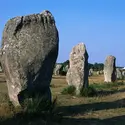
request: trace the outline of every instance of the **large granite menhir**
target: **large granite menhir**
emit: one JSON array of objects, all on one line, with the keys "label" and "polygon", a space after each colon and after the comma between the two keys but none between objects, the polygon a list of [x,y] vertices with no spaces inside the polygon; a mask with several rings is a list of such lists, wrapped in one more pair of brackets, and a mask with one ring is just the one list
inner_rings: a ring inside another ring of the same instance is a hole
[{"label": "large granite menhir", "polygon": [[58,54],[58,44],[59,40],[58,33],[55,23],[54,17],[52,15],[49,11],[43,11],[42,13],[38,14],[34,14],[25,16],[21,16],[10,19],[5,26],[3,33],[2,42],[2,64],[5,72],[8,89],[9,96],[11,101],[12,101],[15,106],[20,105],[23,101],[24,103],[25,98],[33,98],[37,95],[40,95],[47,99],[47,100],[51,101],[51,95],[50,88],[49,88],[52,76],[53,70]]},{"label": "large granite menhir", "polygon": [[107,56],[107,57],[104,64],[104,78],[105,82],[115,82],[116,80],[116,63],[115,65],[116,61],[116,58],[114,56],[110,55],[111,56]]},{"label": "large granite menhir", "polygon": [[74,47],[73,48],[70,54],[70,60],[69,58],[70,63],[70,67],[67,73],[66,77],[68,84],[68,85],[72,85],[76,87],[76,93],[77,95],[80,94],[80,90],[83,88],[87,88],[88,86],[88,77],[89,73],[88,64],[88,55],[85,45],[86,44],[80,43]]}]

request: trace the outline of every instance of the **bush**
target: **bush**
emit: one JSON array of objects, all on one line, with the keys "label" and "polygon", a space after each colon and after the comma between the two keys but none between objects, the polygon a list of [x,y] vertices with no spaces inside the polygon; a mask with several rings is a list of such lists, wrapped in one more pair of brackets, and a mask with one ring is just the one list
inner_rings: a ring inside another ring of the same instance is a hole
[{"label": "bush", "polygon": [[75,90],[76,90],[75,86],[68,86],[68,87],[63,89],[61,93],[64,94],[69,94],[74,95],[75,94]]},{"label": "bush", "polygon": [[82,88],[80,92],[80,94],[81,96],[90,97],[97,95],[97,94],[96,90],[92,87],[87,87],[89,88]]},{"label": "bush", "polygon": [[66,73],[68,72],[66,72],[62,70],[61,70],[59,74],[62,76],[66,76]]},{"label": "bush", "polygon": [[56,103],[56,99],[53,100],[53,102],[51,102],[45,99],[38,96],[39,97],[37,97],[33,99],[29,99],[26,101],[25,102],[23,108],[25,112],[30,113],[42,113],[46,111],[50,111],[51,110],[52,112],[52,106],[54,109],[54,107]]},{"label": "bush", "polygon": [[32,119],[32,120],[36,118],[41,118],[46,121],[47,119],[47,121],[49,120],[51,121],[56,114],[56,106],[57,98],[56,98],[51,102],[45,99],[46,98],[42,98],[39,96],[36,97],[32,99],[29,99],[25,100],[24,105],[23,103],[22,111],[19,113],[20,115],[25,117],[25,120],[29,120]]}]

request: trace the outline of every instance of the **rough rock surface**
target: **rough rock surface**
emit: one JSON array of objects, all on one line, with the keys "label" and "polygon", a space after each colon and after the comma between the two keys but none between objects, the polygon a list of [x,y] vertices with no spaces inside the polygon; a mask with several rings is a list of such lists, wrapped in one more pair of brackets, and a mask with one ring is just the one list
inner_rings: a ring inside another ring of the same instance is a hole
[{"label": "rough rock surface", "polygon": [[100,71],[97,71],[96,74],[99,75],[100,75]]},{"label": "rough rock surface", "polygon": [[69,58],[70,63],[70,67],[67,73],[66,78],[66,79],[68,83],[68,85],[74,85],[76,88],[76,94],[79,94],[80,93],[80,89],[83,87],[87,88],[88,86],[88,77],[89,73],[88,64],[88,53],[87,53],[85,45],[82,43],[80,43],[74,47],[73,48],[70,54],[70,60]]},{"label": "rough rock surface", "polygon": [[125,78],[125,71],[123,69],[122,73],[122,77]]},{"label": "rough rock surface", "polygon": [[54,75],[59,75],[60,71],[60,69],[62,66],[62,64],[56,64],[54,71]]},{"label": "rough rock surface", "polygon": [[5,26],[3,33],[2,42],[2,64],[5,72],[8,89],[9,96],[11,101],[12,101],[15,106],[18,105],[25,100],[25,95],[28,99],[34,97],[38,94],[45,97],[49,100],[51,100],[51,94],[49,86],[51,81],[53,70],[58,54],[58,40],[59,42],[57,27],[56,29],[54,17],[52,15],[49,11],[43,11],[42,13],[38,14],[34,14],[25,16],[21,16],[10,19]]},{"label": "rough rock surface", "polygon": [[118,68],[116,69],[117,79],[122,79],[123,78],[122,73],[122,71]]},{"label": "rough rock surface", "polygon": [[89,76],[92,76],[93,74],[93,69],[89,69]]},{"label": "rough rock surface", "polygon": [[116,58],[114,56],[110,55],[111,56],[107,56],[107,57],[104,64],[104,78],[105,82],[115,82],[116,78],[116,65],[115,67]]},{"label": "rough rock surface", "polygon": [[103,70],[100,70],[100,74],[103,74]]}]

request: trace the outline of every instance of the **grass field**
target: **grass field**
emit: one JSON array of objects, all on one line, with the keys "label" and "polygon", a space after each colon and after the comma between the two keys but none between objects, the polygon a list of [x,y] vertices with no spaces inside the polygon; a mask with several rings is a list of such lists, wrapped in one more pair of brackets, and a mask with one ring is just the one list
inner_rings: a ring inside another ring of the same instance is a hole
[{"label": "grass field", "polygon": [[[64,76],[53,77],[51,84],[51,89],[53,97],[54,98],[58,97],[57,98],[57,109],[56,111],[62,116],[61,121],[56,121],[56,120],[52,123],[45,123],[39,119],[34,119],[36,120],[30,122],[25,121],[21,121],[20,117],[13,117],[13,113],[11,109],[8,108],[8,102],[7,87],[4,79],[4,75],[0,73],[0,116],[1,120],[0,125],[11,125],[9,124],[18,125],[47,125],[51,124],[56,125],[84,125],[125,125],[125,85],[124,81],[118,81],[118,83],[113,85],[114,84],[111,84],[107,85],[107,84],[103,82],[103,75],[101,76],[93,76],[89,78],[90,85],[97,89],[98,95],[94,97],[80,97],[69,95],[65,95],[61,94],[62,89],[68,86],[67,85],[67,84]],[[5,118],[4,120],[1,118]]]}]

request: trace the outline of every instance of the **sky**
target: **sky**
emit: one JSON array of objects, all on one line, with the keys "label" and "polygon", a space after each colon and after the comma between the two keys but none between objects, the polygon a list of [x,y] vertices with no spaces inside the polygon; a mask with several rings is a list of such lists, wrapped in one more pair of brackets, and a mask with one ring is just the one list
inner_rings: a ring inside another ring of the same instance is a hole
[{"label": "sky", "polygon": [[59,32],[59,52],[57,62],[63,62],[69,59],[69,55],[73,47],[79,43],[83,42],[86,46],[89,56],[89,63],[104,63],[106,56],[111,55],[112,55],[116,57],[116,65],[119,66],[125,66],[125,0],[19,0],[21,1],[15,0],[1,0],[0,5],[0,42],[2,39],[2,33],[5,25],[7,21],[11,18],[18,16],[22,16],[35,13],[39,13],[43,11],[44,10],[49,10],[53,15],[56,21],[56,25]]}]

